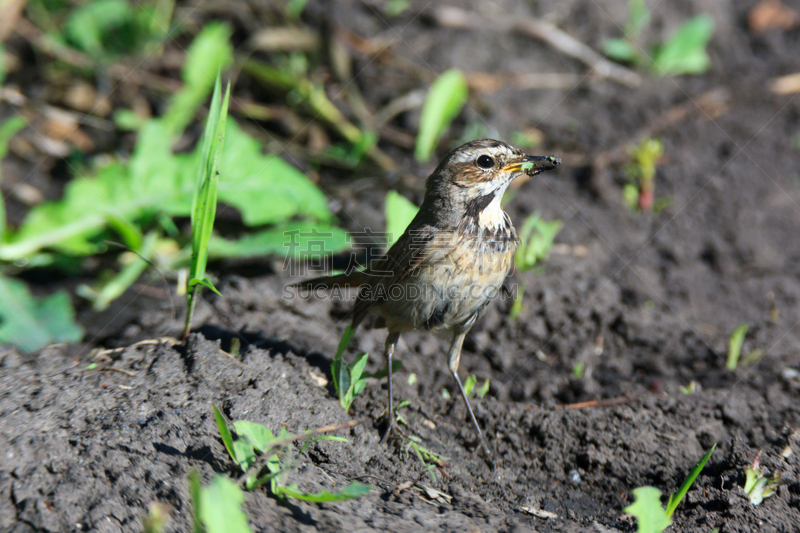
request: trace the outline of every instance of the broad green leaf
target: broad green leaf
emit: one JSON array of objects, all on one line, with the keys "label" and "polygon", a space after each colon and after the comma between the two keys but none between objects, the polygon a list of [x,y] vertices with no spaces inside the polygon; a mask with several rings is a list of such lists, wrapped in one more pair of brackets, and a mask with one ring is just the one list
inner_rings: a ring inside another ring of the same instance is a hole
[{"label": "broad green leaf", "polygon": [[199,515],[207,533],[251,533],[248,523],[248,518],[241,509],[241,505],[244,501],[244,493],[238,486],[225,476],[218,474],[212,478],[211,483],[200,491],[200,504]]},{"label": "broad green leaf", "polygon": [[348,390],[349,401],[352,402],[352,400],[362,392],[367,382],[362,377],[363,370],[368,360],[368,353],[362,353],[356,357],[349,369],[350,375],[350,386]]},{"label": "broad green leaf", "polygon": [[350,372],[352,380],[357,380],[361,379],[363,371],[365,367],[369,357],[367,353],[363,353],[355,357],[354,362],[350,366]]},{"label": "broad green leaf", "polygon": [[395,191],[389,191],[386,196],[385,201],[385,210],[387,241],[387,251],[405,231],[416,215],[419,209],[411,202]]},{"label": "broad green leaf", "polygon": [[710,67],[710,59],[705,49],[713,34],[714,28],[713,19],[708,15],[701,15],[691,19],[678,28],[665,44],[660,47],[655,53],[651,69],[660,76],[675,76],[683,74],[697,74],[705,72]]},{"label": "broad green leaf", "polygon": [[93,0],[72,11],[65,23],[64,30],[66,37],[79,48],[95,56],[103,55],[103,39],[117,27],[126,22],[132,21],[133,11],[131,3],[125,0]]},{"label": "broad green leaf", "polygon": [[431,86],[429,90],[421,112],[419,133],[416,140],[415,157],[419,162],[428,162],[441,136],[461,110],[466,102],[468,94],[468,88],[466,78],[458,69],[451,69],[440,75]]},{"label": "broad green leaf", "polygon": [[48,297],[41,299],[34,298],[23,281],[0,276],[0,339],[0,344],[11,344],[26,352],[32,352],[55,342],[77,342],[83,338],[84,332],[81,326],[75,322],[75,314],[68,295],[64,292],[58,292]]},{"label": "broad green leaf", "polygon": [[250,441],[255,448],[259,453],[263,453],[274,441],[275,437],[271,431],[263,425],[253,422],[241,420],[233,423],[236,433]]},{"label": "broad green leaf", "polygon": [[197,110],[207,97],[214,85],[217,74],[222,71],[232,62],[233,54],[233,49],[230,43],[231,29],[226,23],[213,22],[206,25],[189,47],[183,67],[182,74],[184,85],[172,98],[165,114],[162,119],[168,132],[172,137],[182,132],[195,115]]},{"label": "broad green leaf", "polygon": [[255,462],[257,458],[253,444],[248,439],[238,439],[233,441],[233,448],[236,458],[236,462],[243,472],[246,472],[251,465]]},{"label": "broad green leaf", "polygon": [[296,259],[307,257],[329,255],[347,249],[349,244],[347,233],[340,228],[324,224],[302,223],[291,223],[262,231],[246,234],[235,241],[212,235],[208,248],[209,258],[215,259],[224,258],[248,258],[275,255]]},{"label": "broad green leaf", "polygon": [[305,493],[299,490],[298,486],[295,484],[283,487],[278,487],[277,494],[305,501],[320,503],[342,501],[357,498],[368,494],[372,488],[372,486],[353,481],[346,487],[340,491],[333,493],[325,490],[315,493]]},{"label": "broad green leaf", "polygon": [[602,50],[606,56],[617,61],[624,62],[634,62],[638,57],[638,52],[635,46],[627,40],[613,38],[615,39],[608,39],[603,42]]},{"label": "broad green leaf", "polygon": [[635,502],[625,508],[623,512],[633,515],[637,520],[637,533],[660,533],[673,523],[660,503],[661,491],[653,487],[646,486],[637,488],[632,491],[635,498]]},{"label": "broad green leaf", "polygon": [[685,496],[689,489],[705,466],[716,448],[716,442],[706,453],[692,470],[682,484],[677,493],[670,494],[666,508],[666,514],[669,518],[673,515],[675,510]]},{"label": "broad green leaf", "polygon": [[212,404],[212,406],[216,422],[226,449],[233,460],[238,464],[238,460],[234,449],[232,436],[226,420],[224,416],[215,405]]},{"label": "broad green leaf", "polygon": [[[96,246],[92,241],[107,227],[109,216],[131,221],[157,212],[173,216],[188,216],[191,212],[196,175],[196,164],[200,148],[193,154],[171,155],[167,132],[159,121],[149,121],[139,134],[139,141],[128,165],[118,161],[97,169],[93,177],[76,177],[67,185],[63,199],[42,204],[32,209],[19,231],[10,237],[6,246],[0,248],[0,260],[12,260],[51,247],[71,255],[88,255],[96,252]],[[308,178],[277,156],[263,155],[257,142],[245,134],[232,120],[228,120],[218,188],[218,199],[240,210],[246,225],[276,224],[298,216],[325,221],[332,219],[325,196]]]},{"label": "broad green leaf", "polygon": [[324,221],[329,221],[333,218],[327,206],[328,200],[320,189],[299,171],[277,156],[261,155],[262,147],[259,142],[246,134],[230,120],[226,138],[226,143],[220,172],[219,197],[220,201],[234,206],[241,212],[244,223],[250,226],[273,224],[289,220],[293,217],[303,215]]}]

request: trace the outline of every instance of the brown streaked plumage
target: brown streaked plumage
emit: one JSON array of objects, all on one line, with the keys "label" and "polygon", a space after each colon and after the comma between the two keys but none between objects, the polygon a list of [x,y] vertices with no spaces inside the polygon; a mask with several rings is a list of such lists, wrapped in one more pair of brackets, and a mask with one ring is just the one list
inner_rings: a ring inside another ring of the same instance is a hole
[{"label": "brown streaked plumage", "polygon": [[391,360],[400,334],[412,330],[425,330],[447,334],[452,340],[448,356],[448,366],[458,385],[484,450],[488,453],[481,429],[474,416],[457,373],[463,341],[467,333],[500,289],[511,268],[518,238],[510,219],[501,206],[502,197],[509,183],[524,173],[534,175],[556,167],[561,161],[553,157],[529,156],[500,141],[484,139],[466,143],[446,156],[426,182],[425,197],[417,215],[384,257],[370,264],[365,270],[347,275],[319,278],[295,284],[302,289],[341,286],[360,286],[360,291],[352,312],[352,325],[355,329],[370,311],[382,318],[389,332],[385,345],[388,373],[390,432],[395,426],[392,396]]}]

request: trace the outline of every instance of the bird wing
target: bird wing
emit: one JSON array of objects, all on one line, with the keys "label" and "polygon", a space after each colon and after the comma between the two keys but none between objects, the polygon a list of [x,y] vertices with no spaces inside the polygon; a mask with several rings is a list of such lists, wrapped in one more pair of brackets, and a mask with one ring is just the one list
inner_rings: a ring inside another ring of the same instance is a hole
[{"label": "bird wing", "polygon": [[353,324],[357,325],[365,317],[371,306],[384,300],[393,286],[399,284],[416,270],[425,264],[435,262],[448,255],[454,246],[448,232],[443,232],[430,225],[424,224],[416,227],[413,223],[389,250],[385,256],[372,264],[364,272],[366,280],[353,309]]}]

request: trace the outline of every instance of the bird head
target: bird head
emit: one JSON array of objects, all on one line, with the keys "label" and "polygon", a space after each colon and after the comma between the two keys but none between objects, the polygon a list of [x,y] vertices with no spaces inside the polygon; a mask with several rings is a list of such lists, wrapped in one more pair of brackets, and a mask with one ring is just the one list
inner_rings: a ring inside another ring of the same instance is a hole
[{"label": "bird head", "polygon": [[429,179],[426,188],[426,195],[439,204],[438,208],[453,208],[477,213],[491,204],[494,199],[498,207],[503,194],[511,181],[524,174],[533,176],[554,168],[560,164],[560,159],[550,156],[531,156],[501,141],[490,139],[482,139],[469,142],[457,148],[445,157]]}]

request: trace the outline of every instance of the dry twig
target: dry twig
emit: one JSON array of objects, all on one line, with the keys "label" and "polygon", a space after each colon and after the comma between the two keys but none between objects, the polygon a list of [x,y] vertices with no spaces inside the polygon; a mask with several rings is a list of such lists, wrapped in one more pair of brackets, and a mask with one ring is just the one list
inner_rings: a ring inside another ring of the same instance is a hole
[{"label": "dry twig", "polygon": [[476,13],[472,13],[453,7],[442,7],[433,11],[433,18],[441,26],[460,29],[481,30],[490,29],[500,32],[517,32],[542,41],[548,44],[557,50],[587,65],[593,74],[603,78],[608,78],[628,87],[637,88],[641,83],[641,78],[636,72],[607,60],[591,48],[548,22],[532,18],[504,17],[499,17],[488,19]]}]

